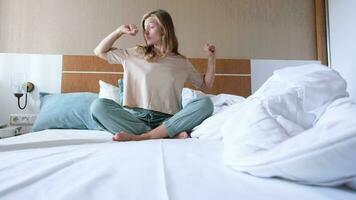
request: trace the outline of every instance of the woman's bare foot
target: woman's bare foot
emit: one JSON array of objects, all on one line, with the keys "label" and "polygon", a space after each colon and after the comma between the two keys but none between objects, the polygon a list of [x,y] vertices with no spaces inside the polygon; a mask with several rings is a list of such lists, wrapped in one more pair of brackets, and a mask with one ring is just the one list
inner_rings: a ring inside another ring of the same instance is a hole
[{"label": "woman's bare foot", "polygon": [[[122,131],[120,132],[115,134],[112,139],[114,140],[112,141],[137,141],[151,139],[155,139],[164,138],[163,136],[159,137],[152,137],[149,132],[139,135],[132,134]],[[175,139],[185,139],[189,137],[189,134],[185,131],[182,132],[178,134],[173,137]]]},{"label": "woman's bare foot", "polygon": [[138,141],[143,139],[139,136],[141,135],[136,135],[127,133],[122,131],[123,132],[116,133],[113,137],[112,139],[115,141]]},{"label": "woman's bare foot", "polygon": [[185,139],[189,137],[188,133],[185,131],[182,132],[178,134],[173,137],[175,139]]}]

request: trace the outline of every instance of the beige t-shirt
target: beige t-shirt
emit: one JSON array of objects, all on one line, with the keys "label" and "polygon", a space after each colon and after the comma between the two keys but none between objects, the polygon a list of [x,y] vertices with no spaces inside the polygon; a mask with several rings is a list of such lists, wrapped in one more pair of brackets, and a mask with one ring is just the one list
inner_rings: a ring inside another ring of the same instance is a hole
[{"label": "beige t-shirt", "polygon": [[190,62],[189,60],[178,56],[168,56],[155,62],[147,62],[141,55],[136,52],[136,47],[124,49],[117,48],[109,51],[107,55],[107,59],[110,64],[122,64],[124,69],[124,87],[123,106],[132,108],[135,107],[142,108],[169,114],[174,114],[179,111],[179,102],[185,82],[189,82],[193,84],[194,87],[199,89],[203,82],[203,75],[198,72]]}]

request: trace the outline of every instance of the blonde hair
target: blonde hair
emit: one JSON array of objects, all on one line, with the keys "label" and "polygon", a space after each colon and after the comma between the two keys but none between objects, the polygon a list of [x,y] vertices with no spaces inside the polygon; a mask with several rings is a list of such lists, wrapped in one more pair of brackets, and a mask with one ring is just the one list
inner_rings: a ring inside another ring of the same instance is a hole
[{"label": "blonde hair", "polygon": [[137,49],[139,53],[143,54],[145,60],[152,62],[156,61],[157,59],[161,57],[165,57],[171,52],[184,58],[186,58],[178,52],[178,41],[176,36],[174,27],[172,19],[170,15],[167,11],[160,9],[146,13],[143,17],[141,21],[141,25],[143,29],[143,34],[145,34],[145,20],[150,17],[154,18],[158,24],[162,32],[161,42],[163,53],[162,55],[157,55],[157,54],[154,50],[154,45],[148,45],[145,37],[144,36],[145,41],[145,45],[139,45],[138,44]]}]

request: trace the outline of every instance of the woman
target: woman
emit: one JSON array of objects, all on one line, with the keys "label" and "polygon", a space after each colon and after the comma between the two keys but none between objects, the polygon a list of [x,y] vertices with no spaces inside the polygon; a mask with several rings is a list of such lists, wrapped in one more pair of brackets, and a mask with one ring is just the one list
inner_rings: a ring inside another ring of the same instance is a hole
[{"label": "woman", "polygon": [[190,131],[213,113],[213,106],[211,100],[207,97],[192,100],[182,110],[180,106],[181,93],[185,82],[191,82],[196,88],[201,89],[212,88],[215,75],[215,48],[213,45],[205,44],[204,49],[208,55],[208,69],[204,76],[198,73],[188,59],[181,55],[178,51],[178,42],[175,34],[174,27],[171,16],[165,11],[160,9],[148,13],[144,15],[141,23],[145,42],[145,46],[138,46],[131,48],[123,49],[113,47],[114,42],[122,36],[127,35],[135,36],[138,32],[137,27],[133,24],[121,26],[109,35],[95,48],[94,53],[99,57],[106,60],[111,64],[120,63],[124,66],[124,85],[123,106],[111,100],[105,99],[98,99],[93,102],[91,106],[91,113],[94,120],[100,127],[114,134],[113,140],[118,141],[124,141],[154,139],[170,137],[171,138],[188,138],[188,131]]}]

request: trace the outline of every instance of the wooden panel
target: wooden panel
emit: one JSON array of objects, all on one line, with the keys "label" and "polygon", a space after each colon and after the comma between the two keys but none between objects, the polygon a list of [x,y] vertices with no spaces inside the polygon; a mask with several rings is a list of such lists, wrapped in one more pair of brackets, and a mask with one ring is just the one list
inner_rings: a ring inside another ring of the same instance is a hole
[{"label": "wooden panel", "polygon": [[[246,59],[217,59],[216,62],[216,73],[219,74],[250,74],[250,60]],[[199,72],[203,73],[206,71],[208,59],[196,58],[189,58],[190,62],[196,67]]]},{"label": "wooden panel", "polygon": [[317,60],[320,60],[322,64],[327,65],[328,65],[327,47],[326,32],[326,19],[325,0],[315,0],[315,11],[316,31],[316,44],[317,56]]},{"label": "wooden panel", "polygon": [[[123,72],[122,64],[110,64],[106,61],[95,56],[80,56],[64,55],[63,58],[63,71],[88,71],[111,72]],[[250,60],[246,59],[217,59],[216,64],[216,74],[250,74]],[[196,67],[199,72],[204,73],[206,69],[207,65],[207,59],[199,58],[189,58],[190,62]]]},{"label": "wooden panel", "polygon": [[[95,92],[99,92],[98,80],[102,80],[117,86],[117,80],[123,77],[123,70],[122,65],[115,65],[109,64],[105,61],[95,56],[72,56],[64,55],[63,58],[62,87],[62,93],[71,92],[78,92],[82,91]],[[202,92],[213,94],[225,93],[245,96],[249,96],[251,93],[250,60],[243,59],[217,59],[216,64],[216,74],[214,85],[212,89]],[[207,59],[197,58],[191,58],[189,59],[199,72],[205,73],[207,66]],[[184,86],[194,89],[194,88],[191,84],[187,84]]]},{"label": "wooden panel", "polygon": [[123,69],[121,64],[110,64],[106,61],[95,56],[80,56],[68,55],[64,55],[63,58],[63,66],[62,70],[65,71],[91,71],[112,72],[123,72]]},{"label": "wooden panel", "polygon": [[[251,93],[251,77],[249,76],[216,76],[215,79],[214,84],[212,89],[208,90],[201,90],[205,93],[210,94],[217,94],[224,93],[238,95],[242,96],[247,97],[252,94]],[[196,89],[190,84],[186,84],[185,87]]]},{"label": "wooden panel", "polygon": [[122,78],[122,75],[118,74],[81,74],[63,73],[62,76],[62,93],[75,92],[93,92],[98,93],[99,91],[99,80],[102,80],[113,85],[117,85],[117,80]]}]

